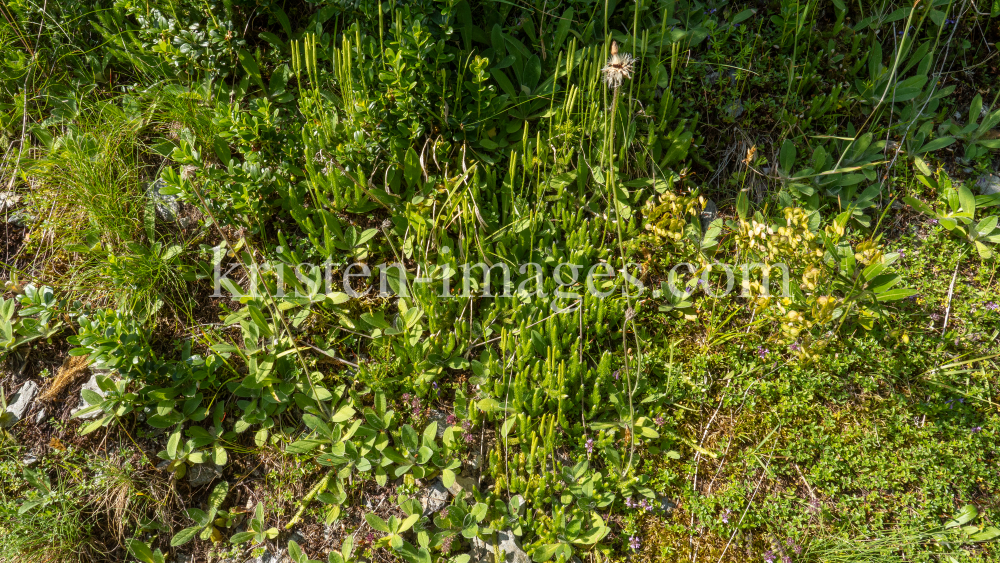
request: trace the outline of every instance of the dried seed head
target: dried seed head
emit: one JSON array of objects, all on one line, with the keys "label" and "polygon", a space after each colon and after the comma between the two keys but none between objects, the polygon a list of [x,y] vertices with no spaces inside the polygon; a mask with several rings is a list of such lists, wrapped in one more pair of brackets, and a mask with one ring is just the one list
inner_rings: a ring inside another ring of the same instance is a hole
[{"label": "dried seed head", "polygon": [[611,88],[617,89],[626,78],[630,78],[633,68],[634,58],[629,54],[619,55],[617,43],[613,41],[610,51],[610,56],[606,65],[602,70],[607,85]]}]

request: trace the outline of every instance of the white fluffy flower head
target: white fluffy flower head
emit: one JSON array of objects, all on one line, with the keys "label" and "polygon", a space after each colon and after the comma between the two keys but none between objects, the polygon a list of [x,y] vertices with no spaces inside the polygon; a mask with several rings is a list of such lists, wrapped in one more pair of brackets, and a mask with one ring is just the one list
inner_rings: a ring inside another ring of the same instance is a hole
[{"label": "white fluffy flower head", "polygon": [[618,44],[613,41],[610,52],[611,54],[606,65],[602,70],[606,84],[613,89],[617,89],[622,83],[624,79],[631,78],[631,74],[633,69],[634,58],[629,54],[618,55]]}]

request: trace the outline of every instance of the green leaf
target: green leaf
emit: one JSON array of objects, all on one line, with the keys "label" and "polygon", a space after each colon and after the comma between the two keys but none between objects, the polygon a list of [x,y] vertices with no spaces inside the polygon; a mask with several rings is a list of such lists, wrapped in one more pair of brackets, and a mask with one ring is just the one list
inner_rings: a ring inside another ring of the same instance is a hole
[{"label": "green leaf", "polygon": [[976,233],[981,236],[989,236],[996,227],[998,222],[998,216],[990,216],[981,220],[975,227]]},{"label": "green leaf", "polygon": [[421,515],[420,513],[416,513],[409,516],[402,522],[400,526],[395,532],[397,534],[402,534],[408,530],[420,519]]},{"label": "green leaf", "polygon": [[734,16],[730,24],[734,26],[747,19],[754,15],[758,11],[755,9],[745,9]]},{"label": "green leaf", "polygon": [[442,478],[442,482],[445,487],[450,489],[456,482],[456,476],[454,472],[450,469],[443,469],[441,477]]},{"label": "green leaf", "polygon": [[108,419],[108,417],[104,417],[93,421],[89,423],[80,430],[80,435],[86,435],[94,431],[103,426],[104,422]]},{"label": "green leaf", "polygon": [[962,211],[966,215],[971,218],[974,214],[976,208],[975,197],[971,191],[967,186],[963,185],[958,188],[959,199]]},{"label": "green leaf", "polygon": [[877,301],[884,302],[900,300],[916,294],[918,290],[907,288],[898,288],[896,289],[891,289],[882,293],[877,294],[876,297]]},{"label": "green leaf", "polygon": [[261,75],[259,66],[251,53],[245,49],[240,49],[239,53],[239,57],[241,64],[245,70],[259,87],[266,93],[267,91]]},{"label": "green leaf", "polygon": [[387,523],[380,517],[373,513],[366,513],[365,518],[369,525],[374,529],[381,532],[386,534],[391,533],[391,531]]},{"label": "green leaf", "polygon": [[419,437],[413,427],[406,423],[401,430],[402,440],[405,447],[411,451],[416,451],[419,446]]},{"label": "green leaf", "polygon": [[925,144],[919,149],[917,150],[917,154],[924,154],[928,152],[933,152],[949,146],[955,142],[955,137],[940,137]]},{"label": "green leaf", "polygon": [[144,563],[162,563],[163,558],[158,549],[155,554],[146,543],[133,539],[127,542],[127,549],[132,556]]},{"label": "green leaf", "polygon": [[98,393],[90,389],[82,389],[81,392],[81,397],[86,401],[88,405],[100,405],[104,401],[104,397],[103,397]]},{"label": "green leaf", "polygon": [[738,215],[741,219],[746,220],[748,214],[749,208],[749,196],[746,190],[741,190],[737,197],[736,207]]},{"label": "green leaf", "polygon": [[973,99],[970,105],[969,116],[969,123],[977,123],[980,117],[982,108],[982,98],[980,94],[977,94]]},{"label": "green leaf", "polygon": [[979,255],[981,259],[986,260],[992,257],[993,253],[992,249],[985,244],[979,241],[975,241],[975,246]]},{"label": "green leaf", "polygon": [[569,33],[573,22],[574,10],[571,6],[564,11],[557,25],[554,39],[551,47],[553,52],[558,52]]},{"label": "green leaf", "polygon": [[213,145],[216,155],[224,166],[228,166],[232,157],[228,142],[220,137],[216,137],[214,140]]},{"label": "green leaf", "polygon": [[541,61],[537,55],[532,55],[526,63],[522,76],[522,89],[527,88],[527,93],[529,94],[534,92],[540,79],[542,70],[541,65]]},{"label": "green leaf", "polygon": [[1000,529],[993,527],[988,527],[977,533],[969,535],[969,538],[974,541],[979,542],[988,541],[1000,537]]},{"label": "green leaf", "polygon": [[970,504],[971,505],[965,505],[954,518],[946,523],[944,527],[948,529],[964,525],[976,518],[978,515],[978,510],[975,506]]},{"label": "green leaf", "polygon": [[338,410],[331,418],[331,422],[335,423],[339,423],[344,422],[351,419],[356,413],[355,409],[349,405],[346,405]]},{"label": "green leaf", "polygon": [[553,544],[547,544],[536,547],[532,553],[532,560],[538,563],[542,563],[551,560],[564,544],[558,543]]},{"label": "green leaf", "polygon": [[229,492],[229,483],[226,481],[222,481],[214,487],[208,498],[209,520],[211,520],[221,506]]},{"label": "green leaf", "polygon": [[934,216],[934,211],[930,206],[923,202],[914,198],[906,195],[903,199],[905,203],[906,203],[918,211],[924,214]]},{"label": "green leaf", "polygon": [[409,187],[418,187],[422,170],[421,169],[419,156],[411,145],[406,152],[404,159],[404,180]]},{"label": "green leaf", "polygon": [[230,543],[235,544],[233,545],[243,543],[250,540],[254,538],[255,534],[254,532],[242,532],[233,535],[230,539]]},{"label": "green leaf", "polygon": [[196,536],[203,526],[191,526],[193,527],[185,528],[173,536],[170,542],[171,547],[177,547],[185,544],[191,541]]},{"label": "green leaf", "polygon": [[783,173],[790,176],[796,157],[797,151],[793,142],[789,139],[785,139],[779,154],[779,165]]}]

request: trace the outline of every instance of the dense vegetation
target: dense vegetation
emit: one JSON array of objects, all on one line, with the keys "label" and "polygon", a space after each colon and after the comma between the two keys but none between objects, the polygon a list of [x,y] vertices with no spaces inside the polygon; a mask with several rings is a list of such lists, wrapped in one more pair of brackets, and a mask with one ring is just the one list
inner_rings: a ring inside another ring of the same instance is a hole
[{"label": "dense vegetation", "polygon": [[776,562],[995,561],[1000,559],[1000,389],[998,383],[1000,189],[1000,1],[972,0],[874,1],[764,0],[742,3],[659,0],[416,0],[409,2],[306,0],[4,0],[0,5],[0,274],[6,284],[0,303],[0,561],[408,561],[755,561]]}]

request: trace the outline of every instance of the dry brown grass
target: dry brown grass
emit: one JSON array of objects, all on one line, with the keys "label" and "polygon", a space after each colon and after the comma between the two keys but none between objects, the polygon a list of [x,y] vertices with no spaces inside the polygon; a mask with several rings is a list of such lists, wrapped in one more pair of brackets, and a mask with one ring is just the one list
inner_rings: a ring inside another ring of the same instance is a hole
[{"label": "dry brown grass", "polygon": [[39,398],[43,401],[47,401],[55,399],[65,389],[76,381],[81,375],[85,374],[87,367],[89,364],[87,356],[68,356],[46,390]]}]

